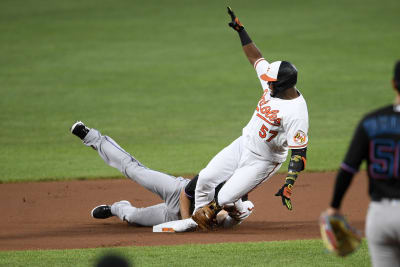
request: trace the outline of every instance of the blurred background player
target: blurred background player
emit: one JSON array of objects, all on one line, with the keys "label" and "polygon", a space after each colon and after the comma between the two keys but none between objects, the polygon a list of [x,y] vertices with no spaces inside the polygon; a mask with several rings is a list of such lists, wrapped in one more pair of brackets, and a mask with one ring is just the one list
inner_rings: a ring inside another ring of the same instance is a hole
[{"label": "blurred background player", "polygon": [[[195,190],[197,180],[197,176],[191,180],[180,177],[176,177],[147,168],[117,144],[113,139],[108,136],[104,136],[97,130],[86,127],[83,122],[77,121],[71,128],[71,132],[82,140],[85,145],[94,148],[105,162],[109,165],[117,169],[127,177],[159,196],[164,202],[153,206],[142,208],[133,207],[130,202],[126,200],[119,201],[111,205],[101,205],[94,208],[91,213],[92,217],[98,219],[104,219],[115,216],[128,223],[146,226],[152,226],[171,221],[190,218],[194,208]],[[244,201],[243,210],[239,210],[233,209],[228,211],[221,211],[219,215],[219,221],[222,227],[230,227],[239,224],[251,214],[254,206],[245,196]],[[198,227],[196,223],[193,221],[188,223],[188,230]],[[217,193],[222,185],[216,187]]]},{"label": "blurred background player", "polygon": [[133,266],[126,258],[121,255],[113,253],[112,254],[108,253],[109,254],[102,255],[96,262],[94,266],[97,267],[129,267]]},{"label": "blurred background player", "polygon": [[242,135],[217,154],[199,174],[199,178],[196,189],[195,212],[193,219],[197,222],[205,221],[208,216],[208,207],[213,207],[214,189],[219,184],[226,181],[217,197],[217,209],[234,203],[235,207],[241,207],[240,198],[271,177],[281,166],[287,157],[289,148],[292,152],[287,177],[284,184],[276,195],[281,197],[283,205],[292,210],[291,196],[292,189],[299,172],[305,168],[308,139],[308,112],[305,100],[295,86],[297,82],[297,70],[294,65],[286,61],[277,61],[270,63],[263,58],[260,51],[251,40],[240,21],[228,6],[228,12],[232,20],[229,24],[239,35],[244,53],[255,69],[263,90],[263,94],[250,121],[243,130]]},{"label": "blurred background player", "polygon": [[331,205],[325,212],[329,215],[340,214],[341,202],[354,176],[358,172],[361,162],[366,159],[369,181],[369,194],[371,198],[366,223],[366,233],[373,266],[400,266],[400,156],[400,60],[395,65],[393,84],[396,93],[394,104],[381,108],[366,115],[358,125],[345,158],[338,172]]}]

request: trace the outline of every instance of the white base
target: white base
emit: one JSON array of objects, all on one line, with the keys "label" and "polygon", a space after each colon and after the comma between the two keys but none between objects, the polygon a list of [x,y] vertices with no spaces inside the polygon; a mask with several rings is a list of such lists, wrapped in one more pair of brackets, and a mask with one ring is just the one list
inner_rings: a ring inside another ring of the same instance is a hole
[{"label": "white base", "polygon": [[190,218],[187,219],[172,221],[153,226],[153,232],[173,233],[178,232],[183,232],[194,231],[197,227],[197,223],[195,222]]}]

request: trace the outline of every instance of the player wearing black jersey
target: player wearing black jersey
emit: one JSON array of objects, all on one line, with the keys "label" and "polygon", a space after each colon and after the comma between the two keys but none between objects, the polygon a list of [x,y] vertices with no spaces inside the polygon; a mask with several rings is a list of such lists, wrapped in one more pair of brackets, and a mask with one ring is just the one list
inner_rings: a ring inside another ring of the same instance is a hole
[{"label": "player wearing black jersey", "polygon": [[366,223],[366,233],[373,266],[400,266],[400,60],[395,65],[393,84],[396,93],[395,104],[377,110],[365,116],[359,124],[356,130],[346,156],[337,175],[334,192],[330,208],[327,209],[327,214],[331,215],[340,213],[340,207],[342,199],[348,188],[354,176],[363,160],[367,160],[367,165],[369,181],[369,194],[371,198]]}]

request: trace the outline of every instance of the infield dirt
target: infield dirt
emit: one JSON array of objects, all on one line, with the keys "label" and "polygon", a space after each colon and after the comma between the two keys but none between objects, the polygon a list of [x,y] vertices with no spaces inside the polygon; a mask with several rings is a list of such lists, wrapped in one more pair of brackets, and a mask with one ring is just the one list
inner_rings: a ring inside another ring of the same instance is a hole
[{"label": "infield dirt", "polygon": [[[283,174],[276,175],[260,186],[248,196],[255,205],[255,211],[241,226],[227,230],[220,229],[212,232],[166,233],[153,233],[151,227],[140,227],[128,225],[115,217],[104,220],[97,220],[90,217],[91,209],[100,204],[109,204],[121,200],[129,200],[134,206],[141,207],[157,204],[161,202],[158,197],[127,178],[53,182],[18,183],[0,184],[1,219],[0,224],[0,250],[55,249],[87,248],[121,246],[173,245],[177,244],[239,242],[285,240],[320,238],[318,223],[319,215],[330,203],[335,177],[335,172],[326,172],[322,173],[302,173],[295,186],[292,199],[293,211],[288,211],[274,194],[281,186],[284,180]],[[365,172],[361,172],[355,178],[343,202],[343,211],[353,225],[363,232],[369,199],[367,192],[367,180]]]}]

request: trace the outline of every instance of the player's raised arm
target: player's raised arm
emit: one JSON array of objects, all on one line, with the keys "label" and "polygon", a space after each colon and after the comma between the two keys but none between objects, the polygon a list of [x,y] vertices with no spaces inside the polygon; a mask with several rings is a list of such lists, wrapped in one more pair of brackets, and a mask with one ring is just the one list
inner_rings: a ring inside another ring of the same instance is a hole
[{"label": "player's raised arm", "polygon": [[232,11],[230,7],[227,7],[228,11],[228,13],[231,17],[231,21],[228,25],[238,32],[240,39],[242,44],[243,50],[248,59],[250,63],[254,66],[254,63],[260,58],[262,58],[262,55],[260,51],[252,41],[250,38],[243,25],[235,15],[233,11]]}]

